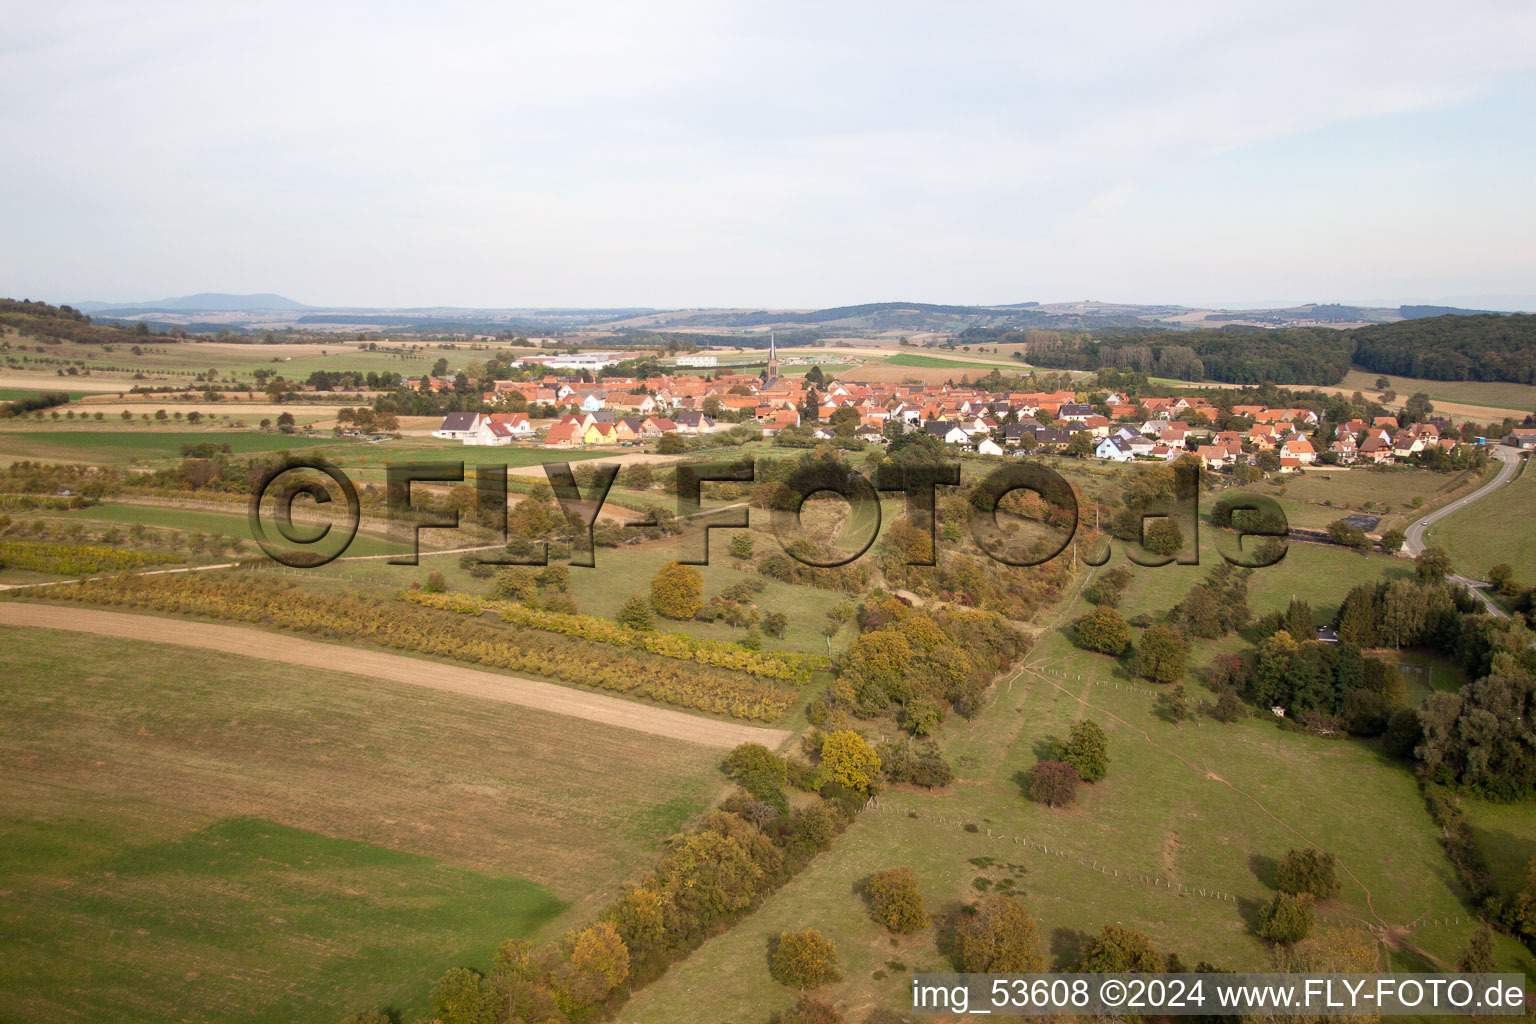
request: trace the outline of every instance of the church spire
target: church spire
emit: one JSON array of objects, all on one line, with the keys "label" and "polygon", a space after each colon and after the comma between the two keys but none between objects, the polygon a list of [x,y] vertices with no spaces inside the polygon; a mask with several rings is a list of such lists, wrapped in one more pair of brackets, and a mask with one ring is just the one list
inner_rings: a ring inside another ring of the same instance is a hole
[{"label": "church spire", "polygon": [[767,374],[769,378],[777,377],[779,372],[778,359],[776,351],[776,332],[770,332],[770,344],[768,353],[767,368]]}]

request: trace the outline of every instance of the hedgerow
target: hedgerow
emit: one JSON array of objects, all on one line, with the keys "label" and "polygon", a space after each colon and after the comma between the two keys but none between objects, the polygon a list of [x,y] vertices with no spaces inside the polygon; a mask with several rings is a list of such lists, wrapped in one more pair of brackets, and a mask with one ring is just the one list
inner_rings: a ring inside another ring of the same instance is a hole
[{"label": "hedgerow", "polygon": [[799,683],[809,681],[812,669],[820,664],[817,659],[790,653],[753,651],[738,644],[677,633],[636,630],[601,617],[550,611],[519,603],[484,599],[460,593],[433,594],[422,591],[401,591],[397,597],[403,601],[463,614],[478,615],[488,611],[499,614],[502,621],[612,646],[638,649],[652,654],[745,673],[756,676]]},{"label": "hedgerow", "polygon": [[738,672],[702,667],[641,651],[622,653],[576,638],[531,631],[516,631],[439,614],[427,609],[287,587],[224,572],[195,575],[114,577],[24,594],[28,596],[144,608],[162,612],[270,625],[285,630],[334,638],[365,640],[391,648],[543,676],[735,718],[774,721],[785,713],[797,697],[793,690]]}]

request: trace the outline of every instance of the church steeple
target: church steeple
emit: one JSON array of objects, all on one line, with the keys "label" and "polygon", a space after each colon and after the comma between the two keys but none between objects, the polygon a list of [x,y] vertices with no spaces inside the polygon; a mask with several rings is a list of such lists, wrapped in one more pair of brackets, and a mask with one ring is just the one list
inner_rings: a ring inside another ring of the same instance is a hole
[{"label": "church steeple", "polygon": [[779,376],[779,368],[778,359],[776,351],[776,336],[774,332],[770,332],[770,344],[768,352],[767,369],[767,375],[770,379]]}]

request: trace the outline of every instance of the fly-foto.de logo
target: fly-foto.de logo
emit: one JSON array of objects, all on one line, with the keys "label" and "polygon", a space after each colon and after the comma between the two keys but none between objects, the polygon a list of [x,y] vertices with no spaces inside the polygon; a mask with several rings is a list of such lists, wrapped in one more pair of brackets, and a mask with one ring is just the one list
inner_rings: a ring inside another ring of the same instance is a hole
[{"label": "fly-foto.de logo", "polygon": [[[960,462],[881,464],[870,477],[834,460],[803,463],[783,479],[779,499],[768,512],[772,532],[786,555],[805,565],[820,568],[844,566],[865,555],[881,533],[883,495],[902,498],[908,520],[927,536],[922,551],[906,553],[906,565],[938,565],[938,488],[961,485]],[[269,558],[294,568],[319,567],[341,556],[356,537],[362,518],[362,502],[354,482],[336,465],[316,456],[292,456],[268,469],[254,486],[248,513],[253,537]],[[1062,556],[1077,542],[1080,513],[1078,498],[1069,481],[1050,468],[1033,462],[998,465],[970,488],[967,527],[977,548],[994,561],[1011,566],[1036,566]],[[475,520],[492,531],[492,541],[476,560],[497,565],[548,565],[549,541],[540,538],[527,545],[508,545],[508,465],[479,465],[467,479],[463,461],[386,467],[385,514],[389,534],[409,550],[388,558],[390,564],[417,565],[421,529],[458,530],[460,510],[426,511],[413,502],[412,486],[473,483]],[[1174,490],[1137,508],[1136,540],[1125,543],[1128,560],[1143,567],[1199,563],[1199,469],[1192,462],[1174,464]],[[711,482],[750,486],[758,481],[754,462],[684,462],[675,466],[676,523],[685,524],[683,564],[708,565],[712,530],[750,529],[750,509],[744,503],[726,508],[704,508],[704,485]],[[1283,559],[1289,530],[1283,510],[1272,497],[1241,494],[1220,502],[1230,529],[1215,530],[1217,552],[1230,564],[1250,569],[1271,566]],[[579,484],[569,462],[553,462],[542,466],[555,502],[578,536],[569,564],[595,567],[594,529],[620,468],[614,463],[596,465],[586,486]],[[826,494],[840,496],[848,505],[839,550],[806,543],[802,512],[809,498]],[[1173,553],[1153,553],[1140,544],[1153,522],[1176,517],[1191,525],[1194,541]],[[293,521],[294,505],[302,495],[319,507],[341,501],[347,506],[342,523],[302,528]],[[1022,537],[999,521],[1008,498],[1025,498],[1043,529]],[[1112,557],[1113,542],[1105,537],[1092,554],[1072,555],[1091,565],[1103,565]],[[623,524],[624,528],[656,527],[654,517]]]}]

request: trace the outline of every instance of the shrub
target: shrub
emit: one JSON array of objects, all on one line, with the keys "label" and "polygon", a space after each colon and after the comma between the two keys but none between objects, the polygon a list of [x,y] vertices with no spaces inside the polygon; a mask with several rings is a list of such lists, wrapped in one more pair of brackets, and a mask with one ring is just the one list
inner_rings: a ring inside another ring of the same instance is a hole
[{"label": "shrub", "polygon": [[1085,649],[1118,656],[1130,645],[1130,635],[1125,621],[1113,608],[1101,605],[1074,623],[1076,643]]},{"label": "shrub", "polygon": [[1341,887],[1336,871],[1336,859],[1333,854],[1308,847],[1291,849],[1280,860],[1276,873],[1276,889],[1295,895],[1309,895],[1319,900],[1332,899],[1339,894]]},{"label": "shrub", "polygon": [[1075,801],[1080,778],[1078,772],[1069,765],[1054,761],[1040,761],[1029,772],[1029,795],[1031,799],[1052,807],[1063,807],[1072,805]]},{"label": "shrub", "polygon": [[1116,924],[1107,924],[1094,936],[1084,942],[1080,956],[1078,971],[1098,973],[1117,973],[1134,972],[1153,973],[1162,971],[1165,963],[1153,947],[1150,938],[1141,932]]},{"label": "shrub", "polygon": [[1259,934],[1264,938],[1277,943],[1296,943],[1307,937],[1314,925],[1314,911],[1310,896],[1278,892],[1259,911]]},{"label": "shrub", "polygon": [[703,575],[696,567],[675,562],[666,563],[651,581],[651,603],[656,612],[664,617],[679,620],[690,619],[702,604]]},{"label": "shrub", "polygon": [[1158,555],[1169,556],[1177,554],[1185,544],[1184,536],[1177,522],[1170,518],[1164,517],[1158,519],[1145,529],[1144,545],[1148,551]]},{"label": "shrub", "polygon": [[865,883],[865,892],[869,899],[873,918],[892,932],[909,934],[928,927],[929,920],[923,906],[916,876],[909,868],[892,868],[871,876]]},{"label": "shrub", "polygon": [[422,588],[423,592],[433,594],[439,594],[445,592],[447,588],[445,578],[442,572],[438,571],[434,571],[429,574],[427,579]]},{"label": "shrub", "polygon": [[1107,774],[1109,759],[1106,734],[1093,719],[1083,719],[1073,725],[1066,744],[1057,744],[1056,759],[1075,769],[1083,781],[1094,782],[1102,780]]},{"label": "shrub", "polygon": [[726,774],[737,782],[752,796],[784,813],[789,809],[783,787],[788,783],[788,767],[785,760],[761,744],[747,743],[737,746],[727,758],[723,767]]},{"label": "shrub", "polygon": [[881,768],[880,758],[875,750],[856,732],[846,729],[833,732],[827,736],[822,746],[821,755],[824,776],[859,793],[868,793]]},{"label": "shrub", "polygon": [[750,533],[738,533],[733,536],[729,546],[731,556],[740,559],[751,559],[754,551],[754,539]]},{"label": "shrub", "polygon": [[654,630],[654,621],[650,604],[645,599],[638,595],[633,595],[621,607],[616,618],[619,623],[628,628],[643,632]]},{"label": "shrub", "polygon": [[1156,625],[1146,630],[1138,647],[1142,677],[1157,683],[1173,683],[1182,678],[1186,672],[1189,646],[1187,638],[1178,628],[1168,625]]},{"label": "shrub", "polygon": [[785,985],[801,989],[815,988],[827,983],[840,980],[842,976],[838,964],[838,955],[835,945],[813,928],[801,931],[786,931],[781,933],[771,958],[770,972],[774,979]]},{"label": "shrub", "polygon": [[844,1024],[845,1017],[831,1005],[808,996],[804,996],[789,1010],[778,1016],[776,1024]]},{"label": "shrub", "polygon": [[947,786],[953,781],[953,770],[931,740],[915,746],[909,742],[879,744],[877,751],[886,779],[894,783],[904,783],[931,788]]},{"label": "shrub", "polygon": [[1046,964],[1038,949],[1038,937],[1035,923],[1023,905],[1010,895],[993,894],[969,908],[955,928],[954,957],[960,970],[969,973],[1021,973],[1042,971]]},{"label": "shrub", "polygon": [[900,717],[900,725],[916,736],[931,736],[943,721],[944,715],[942,706],[936,701],[930,698],[919,696],[907,701],[903,707]]}]

